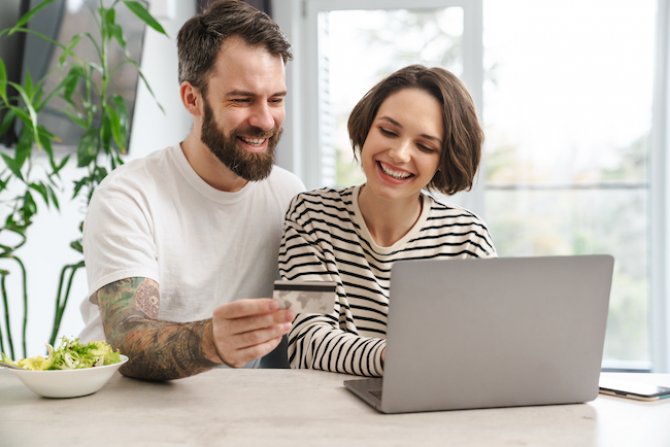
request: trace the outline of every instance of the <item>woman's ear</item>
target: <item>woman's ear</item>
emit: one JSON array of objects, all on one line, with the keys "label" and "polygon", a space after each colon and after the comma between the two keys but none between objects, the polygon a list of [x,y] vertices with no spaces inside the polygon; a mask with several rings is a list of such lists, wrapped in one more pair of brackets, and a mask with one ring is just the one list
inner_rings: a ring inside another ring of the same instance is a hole
[{"label": "woman's ear", "polygon": [[180,86],[180,95],[182,102],[186,109],[191,115],[195,116],[199,116],[203,114],[202,107],[202,97],[200,91],[187,81],[183,81]]}]

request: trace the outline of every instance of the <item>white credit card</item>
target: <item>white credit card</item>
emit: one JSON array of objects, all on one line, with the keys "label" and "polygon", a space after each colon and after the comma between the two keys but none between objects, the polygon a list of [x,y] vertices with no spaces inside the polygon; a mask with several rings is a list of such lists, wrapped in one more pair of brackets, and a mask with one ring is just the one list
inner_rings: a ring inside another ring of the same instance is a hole
[{"label": "white credit card", "polygon": [[336,282],[332,281],[297,281],[279,280],[274,282],[273,298],[279,302],[281,308],[288,309],[295,313],[314,313],[327,314],[333,312],[336,295]]}]

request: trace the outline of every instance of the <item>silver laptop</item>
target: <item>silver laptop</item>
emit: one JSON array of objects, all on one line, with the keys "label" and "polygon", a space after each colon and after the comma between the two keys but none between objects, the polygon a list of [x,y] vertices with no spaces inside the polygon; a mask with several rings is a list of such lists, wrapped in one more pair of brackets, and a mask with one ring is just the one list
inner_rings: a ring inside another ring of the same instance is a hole
[{"label": "silver laptop", "polygon": [[406,261],[395,263],[392,269],[384,378],[347,380],[345,387],[381,412],[391,413],[557,404],[581,403],[597,398],[614,259],[608,255]]}]

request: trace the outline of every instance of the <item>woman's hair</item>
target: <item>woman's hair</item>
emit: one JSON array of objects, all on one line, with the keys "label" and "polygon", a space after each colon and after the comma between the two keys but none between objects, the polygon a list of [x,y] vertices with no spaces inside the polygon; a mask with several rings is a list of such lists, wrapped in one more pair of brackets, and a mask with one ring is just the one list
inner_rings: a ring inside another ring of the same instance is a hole
[{"label": "woman's hair", "polygon": [[213,68],[216,58],[225,39],[234,36],[239,36],[249,45],[259,45],[264,47],[270,54],[281,57],[285,64],[292,58],[289,44],[279,27],[268,15],[245,2],[241,0],[221,0],[214,1],[200,14],[193,17],[186,22],[179,31],[177,40],[179,67],[179,82],[187,81],[204,93],[207,89],[207,80]]},{"label": "woman's hair", "polygon": [[436,67],[430,68],[420,65],[410,65],[393,73],[378,83],[357,103],[348,119],[348,129],[355,156],[361,151],[376,115],[382,103],[391,95],[403,89],[418,88],[433,96],[442,107],[444,137],[440,154],[439,168],[428,185],[428,189],[435,190],[451,195],[463,190],[471,189],[480,160],[484,136],[478,120],[475,105],[465,86],[457,77],[447,70]]}]

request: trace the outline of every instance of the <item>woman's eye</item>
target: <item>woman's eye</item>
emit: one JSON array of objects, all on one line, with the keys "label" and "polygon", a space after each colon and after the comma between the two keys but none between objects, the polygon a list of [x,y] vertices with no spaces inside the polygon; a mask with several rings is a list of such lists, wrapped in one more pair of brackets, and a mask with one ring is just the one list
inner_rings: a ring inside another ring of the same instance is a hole
[{"label": "woman's eye", "polygon": [[416,146],[422,151],[428,153],[432,153],[436,152],[436,149],[430,146],[422,145],[424,144],[420,144]]},{"label": "woman's eye", "polygon": [[380,131],[383,135],[391,137],[396,136],[396,133],[388,129],[381,127],[380,126]]}]

